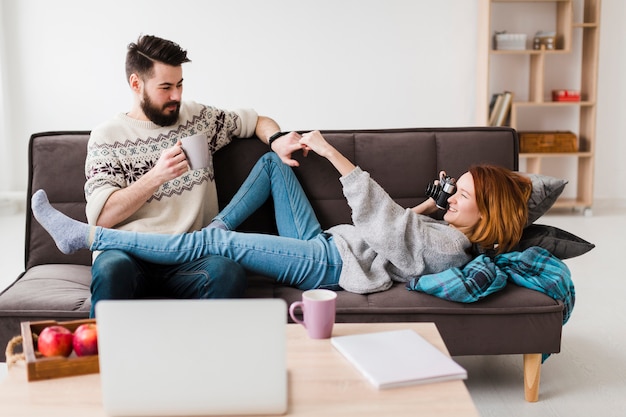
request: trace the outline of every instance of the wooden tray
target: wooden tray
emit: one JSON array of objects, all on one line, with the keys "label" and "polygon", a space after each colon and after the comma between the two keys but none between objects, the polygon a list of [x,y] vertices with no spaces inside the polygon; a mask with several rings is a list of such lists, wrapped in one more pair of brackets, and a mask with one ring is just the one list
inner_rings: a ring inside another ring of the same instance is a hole
[{"label": "wooden tray", "polygon": [[95,373],[99,373],[99,359],[98,355],[85,356],[79,357],[73,352],[69,357],[43,357],[37,350],[33,335],[38,335],[46,326],[59,325],[65,327],[73,332],[79,325],[86,323],[96,323],[95,319],[80,320],[59,322],[51,320],[47,321],[25,322],[21,322],[22,344],[23,350],[27,367],[27,377],[28,381],[32,381]]}]

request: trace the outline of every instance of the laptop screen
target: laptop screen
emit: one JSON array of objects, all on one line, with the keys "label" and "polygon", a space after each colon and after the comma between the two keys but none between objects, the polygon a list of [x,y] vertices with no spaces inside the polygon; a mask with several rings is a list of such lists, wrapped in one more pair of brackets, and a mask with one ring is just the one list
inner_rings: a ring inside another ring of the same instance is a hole
[{"label": "laptop screen", "polygon": [[102,300],[96,306],[100,369],[104,410],[111,416],[158,416],[236,414],[283,414],[287,408],[286,331],[286,303],[279,299],[237,299],[233,300]]}]

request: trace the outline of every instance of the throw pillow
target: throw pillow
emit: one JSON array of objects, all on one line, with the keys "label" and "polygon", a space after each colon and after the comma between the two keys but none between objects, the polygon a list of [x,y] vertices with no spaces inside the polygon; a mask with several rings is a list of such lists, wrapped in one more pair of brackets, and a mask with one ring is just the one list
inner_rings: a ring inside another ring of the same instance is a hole
[{"label": "throw pillow", "polygon": [[521,239],[518,245],[511,251],[522,251],[533,246],[538,246],[547,250],[561,260],[583,255],[592,249],[596,246],[577,236],[556,227],[546,225],[534,224],[525,228]]},{"label": "throw pillow", "polygon": [[528,220],[526,224],[527,226],[533,223],[550,209],[562,192],[568,182],[567,180],[560,179],[539,174],[525,174],[532,180],[532,192],[528,202]]}]

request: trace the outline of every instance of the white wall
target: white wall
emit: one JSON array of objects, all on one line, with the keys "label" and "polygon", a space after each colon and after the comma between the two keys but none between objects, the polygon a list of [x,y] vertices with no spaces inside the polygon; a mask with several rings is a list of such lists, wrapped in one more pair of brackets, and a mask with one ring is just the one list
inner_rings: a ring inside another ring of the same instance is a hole
[{"label": "white wall", "polygon": [[599,71],[598,82],[597,136],[595,185],[595,199],[619,199],[623,205],[626,200],[626,47],[624,43],[626,39],[626,2],[622,0],[602,0]]},{"label": "white wall", "polygon": [[174,40],[187,49],[193,62],[184,66],[185,98],[225,107],[254,107],[259,112],[274,118],[286,129],[369,128],[473,124],[475,39],[476,1],[458,0],[433,1],[363,0],[340,1],[332,0],[300,1],[279,0],[195,1],[109,1],[97,3],[79,0],[4,0],[8,51],[9,92],[13,116],[10,135],[20,144],[13,149],[18,176],[3,187],[23,188],[26,181],[26,158],[27,140],[32,132],[61,129],[89,129],[118,112],[128,110],[131,98],[123,71],[126,46],[141,33],[154,34]]},{"label": "white wall", "polygon": [[[6,165],[0,173],[0,191],[25,191],[27,176],[27,142],[34,131],[88,129],[130,106],[131,97],[124,76],[123,63],[127,44],[143,32],[175,40],[188,50],[193,63],[184,64],[185,98],[227,108],[250,107],[277,120],[284,129],[377,128],[406,127],[463,126],[476,124],[477,17],[480,0],[240,0],[216,1],[111,0],[98,2],[79,0],[0,0],[1,36],[6,40],[4,57],[0,46],[0,73],[6,81],[1,85],[4,101],[4,130],[0,129],[0,149]],[[626,38],[626,30],[621,23],[625,14],[623,0],[604,0],[600,76],[598,130],[598,177],[619,175],[616,182],[596,181],[596,197],[614,196],[615,182],[624,189],[626,173],[613,149],[623,147],[624,116],[624,52],[616,55],[620,39]]]},{"label": "white wall", "polygon": [[[12,177],[13,165],[11,162],[13,153],[13,148],[9,141],[8,116],[7,112],[8,106],[8,92],[5,91],[8,84],[8,80],[5,73],[7,69],[3,63],[7,61],[5,51],[5,31],[0,29],[0,192],[9,188],[8,186],[14,182]],[[5,24],[3,2],[0,0],[0,28],[5,28]],[[2,204],[2,198],[0,198],[0,204]]]}]

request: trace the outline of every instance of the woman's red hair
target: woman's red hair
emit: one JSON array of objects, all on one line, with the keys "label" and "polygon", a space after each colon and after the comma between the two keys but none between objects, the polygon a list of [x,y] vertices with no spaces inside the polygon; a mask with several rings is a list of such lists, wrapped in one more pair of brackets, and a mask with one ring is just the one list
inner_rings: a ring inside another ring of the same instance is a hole
[{"label": "woman's red hair", "polygon": [[479,245],[484,249],[493,249],[497,244],[496,253],[502,253],[510,251],[520,240],[528,217],[528,202],[532,189],[532,183],[529,178],[519,173],[501,167],[490,165],[476,165],[470,167],[469,171],[473,178],[476,201],[481,218],[468,236],[470,241]]}]

